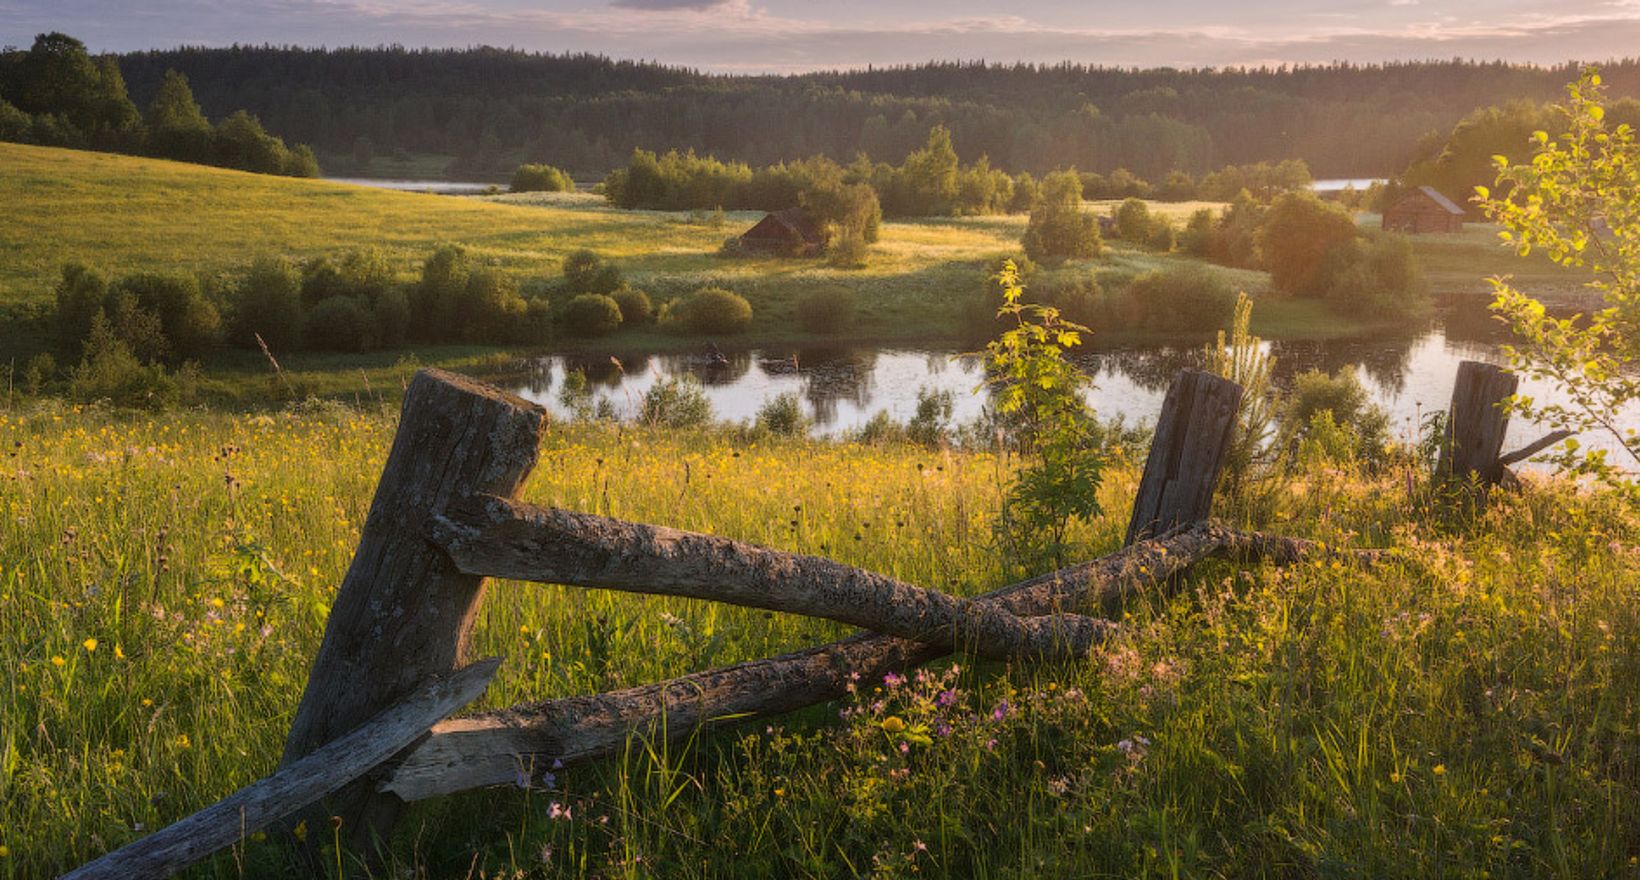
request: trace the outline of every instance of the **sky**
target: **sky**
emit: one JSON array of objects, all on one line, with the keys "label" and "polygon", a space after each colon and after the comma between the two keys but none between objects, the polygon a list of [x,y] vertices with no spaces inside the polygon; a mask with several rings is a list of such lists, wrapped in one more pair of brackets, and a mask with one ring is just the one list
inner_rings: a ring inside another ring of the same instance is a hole
[{"label": "sky", "polygon": [[1114,3],[1067,0],[616,0],[0,0],[0,45],[28,46],[36,33],[59,30],[80,38],[94,51],[121,51],[189,45],[270,44],[462,47],[487,45],[556,52],[586,51],[723,72],[787,72],[952,60],[1079,62],[1111,66],[1184,67],[1464,58],[1551,64],[1567,60],[1598,61],[1640,53],[1640,0],[1308,0],[1239,3],[1232,0],[1126,0]]}]

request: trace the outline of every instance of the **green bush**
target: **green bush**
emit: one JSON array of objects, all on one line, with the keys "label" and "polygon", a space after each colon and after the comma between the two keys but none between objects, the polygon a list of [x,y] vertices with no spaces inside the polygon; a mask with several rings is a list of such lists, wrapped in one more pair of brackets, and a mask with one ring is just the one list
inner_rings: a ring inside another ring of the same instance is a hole
[{"label": "green bush", "polygon": [[335,296],[321,302],[308,311],[303,333],[308,347],[319,350],[341,352],[362,352],[372,350],[378,343],[377,325],[371,303],[366,298],[357,296]]},{"label": "green bush", "polygon": [[1278,197],[1265,214],[1257,232],[1256,243],[1274,287],[1285,293],[1301,296],[1320,296],[1323,292],[1324,273],[1331,250],[1354,240],[1360,232],[1348,211],[1335,204],[1322,202],[1310,193],[1287,192]]},{"label": "green bush", "polygon": [[1133,318],[1117,307],[1101,288],[1093,273],[1085,271],[1064,271],[1044,274],[1026,290],[1031,300],[1058,309],[1063,319],[1090,327],[1130,324]]},{"label": "green bush", "polygon": [[255,347],[258,335],[272,350],[281,351],[297,348],[301,343],[304,318],[301,277],[289,261],[282,258],[267,257],[255,260],[239,283],[234,293],[229,341],[244,347]]},{"label": "green bush", "polygon": [[695,334],[733,334],[741,332],[750,325],[753,315],[751,306],[745,299],[730,291],[719,288],[703,288],[684,297],[667,303],[660,316],[661,325]]},{"label": "green bush", "polygon": [[376,299],[373,309],[379,345],[383,348],[390,349],[397,348],[405,344],[411,319],[409,300],[405,292],[397,287],[384,292]]},{"label": "green bush", "polygon": [[458,313],[467,288],[470,265],[465,249],[458,245],[444,245],[435,250],[424,263],[421,280],[412,291],[410,297],[411,314],[410,337],[421,341],[436,342],[450,338],[452,329],[457,326]]},{"label": "green bush", "polygon": [[1381,234],[1337,245],[1329,254],[1322,272],[1321,286],[1329,303],[1344,313],[1365,316],[1416,316],[1428,311],[1427,284],[1417,264],[1410,243],[1401,235]]},{"label": "green bush", "polygon": [[806,332],[830,335],[840,333],[849,328],[854,321],[856,297],[850,288],[832,285],[805,292],[796,301],[796,316],[799,324]]},{"label": "green bush", "polygon": [[567,173],[553,166],[545,164],[522,164],[516,170],[511,180],[510,191],[515,193],[530,192],[572,192],[575,188],[574,182]]},{"label": "green bush", "polygon": [[527,305],[519,292],[517,284],[513,279],[492,269],[483,268],[472,271],[458,311],[459,335],[464,341],[496,344],[522,341]]},{"label": "green bush", "polygon": [[180,401],[181,390],[176,380],[169,376],[161,364],[143,364],[125,343],[116,336],[104,315],[99,311],[95,316],[84,344],[84,358],[69,376],[69,394],[74,399],[86,403],[107,401],[117,406],[151,409],[167,409]]},{"label": "green bush", "polygon": [[72,363],[79,360],[95,319],[103,310],[107,294],[107,283],[99,274],[78,262],[63,265],[60,279],[55,289],[55,308],[53,314],[53,328],[58,352]]},{"label": "green bush", "polygon": [[595,337],[609,334],[619,328],[623,319],[623,314],[616,300],[606,295],[587,293],[576,296],[566,304],[560,316],[560,322],[572,335],[580,337]]},{"label": "green bush", "polygon": [[1197,265],[1183,266],[1148,272],[1135,279],[1129,287],[1126,295],[1137,318],[1137,325],[1144,329],[1161,331],[1209,332],[1227,327],[1236,306],[1236,293],[1225,280],[1209,268]]},{"label": "green bush", "polygon": [[646,391],[642,399],[639,421],[647,425],[679,429],[699,427],[709,424],[713,417],[712,406],[699,382],[691,377],[661,379]]},{"label": "green bush", "polygon": [[180,274],[142,273],[124,277],[110,288],[110,295],[128,294],[140,308],[156,317],[167,345],[168,357],[177,362],[200,357],[217,340],[221,327],[220,316],[215,306],[205,298],[199,283],[193,276]]},{"label": "green bush", "polygon": [[1303,452],[1307,443],[1311,453],[1323,453],[1325,458],[1336,461],[1348,458],[1359,458],[1370,464],[1382,460],[1388,439],[1388,417],[1370,398],[1353,367],[1344,367],[1331,376],[1314,368],[1296,376],[1282,413],[1282,447],[1292,453]]},{"label": "green bush", "polygon": [[791,437],[805,434],[811,422],[803,410],[801,401],[795,393],[785,392],[767,401],[759,410],[756,416],[755,426],[757,430],[779,436]]},{"label": "green bush", "polygon": [[622,283],[621,274],[615,266],[606,262],[594,252],[582,249],[569,255],[565,260],[563,267],[565,289],[572,294],[590,293],[608,295],[619,289]]},{"label": "green bush", "polygon": [[1041,198],[1032,209],[1022,244],[1027,255],[1035,262],[1097,257],[1102,248],[1097,219],[1082,210],[1082,183],[1073,170],[1048,175],[1043,181]]},{"label": "green bush", "polygon": [[1142,200],[1135,198],[1128,198],[1121,203],[1114,215],[1117,235],[1124,240],[1136,244],[1144,244],[1150,236],[1153,220],[1148,205]]},{"label": "green bush", "polygon": [[643,290],[624,285],[611,296],[619,307],[623,325],[634,326],[647,323],[653,318],[653,307],[650,297]]},{"label": "green bush", "polygon": [[931,391],[925,388],[919,388],[915,414],[906,427],[906,436],[913,442],[929,446],[942,445],[949,437],[954,409],[954,394],[949,390]]}]

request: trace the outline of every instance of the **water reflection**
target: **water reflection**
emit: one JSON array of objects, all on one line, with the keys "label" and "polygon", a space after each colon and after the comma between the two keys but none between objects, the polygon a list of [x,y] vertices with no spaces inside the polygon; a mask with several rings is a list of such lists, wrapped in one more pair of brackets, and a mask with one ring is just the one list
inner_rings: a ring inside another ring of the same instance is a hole
[{"label": "water reflection", "polygon": [[[583,371],[591,391],[627,418],[637,412],[644,392],[663,379],[688,376],[700,381],[718,419],[749,422],[768,399],[791,392],[805,402],[818,434],[835,435],[860,427],[880,410],[903,423],[914,414],[919,389],[952,392],[957,422],[976,420],[988,401],[980,358],[954,351],[828,347],[822,348],[609,355],[553,355],[534,360],[516,380],[515,391],[559,413],[565,408],[554,393],[568,371]],[[1408,438],[1421,417],[1448,404],[1459,361],[1470,359],[1501,363],[1501,330],[1479,302],[1441,314],[1431,327],[1406,335],[1320,342],[1277,342],[1269,346],[1278,359],[1273,381],[1280,387],[1289,386],[1296,375],[1311,368],[1332,372],[1353,365],[1376,401],[1388,411],[1398,434]],[[1201,349],[1186,345],[1092,351],[1075,359],[1096,381],[1088,400],[1104,418],[1120,417],[1131,426],[1151,424],[1169,384],[1180,370],[1202,365]],[[1509,444],[1522,445],[1544,432],[1516,418],[1511,426]],[[1522,392],[1544,400],[1555,398],[1553,391],[1539,383],[1522,382]],[[1640,412],[1620,414],[1621,424],[1640,426]]]}]

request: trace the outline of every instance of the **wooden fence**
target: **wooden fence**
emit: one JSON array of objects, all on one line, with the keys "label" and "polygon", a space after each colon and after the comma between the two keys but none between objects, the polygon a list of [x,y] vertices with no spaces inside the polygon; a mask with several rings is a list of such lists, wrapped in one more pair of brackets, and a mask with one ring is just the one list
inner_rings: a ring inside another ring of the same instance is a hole
[{"label": "wooden fence", "polygon": [[[756,547],[722,538],[529,505],[514,497],[535,465],[546,414],[533,404],[451,373],[424,369],[407,388],[397,432],[352,561],[339,589],[277,772],[210,807],[73,871],[69,878],[160,878],[267,827],[326,827],[339,818],[343,840],[355,851],[376,852],[405,802],[533,777],[550,766],[616,755],[633,735],[682,736],[717,720],[788,711],[843,696],[853,675],[868,679],[907,669],[959,650],[990,657],[1035,658],[1083,654],[1106,638],[1117,624],[1087,613],[1142,587],[1166,583],[1204,558],[1230,556],[1286,564],[1317,553],[1341,553],[1371,563],[1376,551],[1335,551],[1298,539],[1232,531],[1209,522],[1212,498],[1235,425],[1242,388],[1203,371],[1182,372],[1167,392],[1122,551],[971,598],[953,597],[829,560]],[[483,692],[502,661],[470,659],[467,643],[489,577],[688,597],[832,619],[869,631],[831,644],[619,691],[554,699],[448,719]],[[1514,388],[1491,368],[1465,363],[1454,398],[1452,455],[1442,458],[1442,471],[1495,481],[1506,415],[1494,404]]]}]

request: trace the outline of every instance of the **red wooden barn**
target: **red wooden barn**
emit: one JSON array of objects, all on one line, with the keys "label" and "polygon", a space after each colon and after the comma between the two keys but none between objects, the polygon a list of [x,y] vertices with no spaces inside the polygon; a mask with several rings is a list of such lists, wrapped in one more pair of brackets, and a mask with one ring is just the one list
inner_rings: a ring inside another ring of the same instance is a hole
[{"label": "red wooden barn", "polygon": [[796,256],[812,256],[821,252],[824,242],[819,229],[803,208],[789,208],[769,214],[740,237],[741,244],[746,250]]},{"label": "red wooden barn", "polygon": [[1382,229],[1413,234],[1438,232],[1447,233],[1462,231],[1465,214],[1464,210],[1431,186],[1423,186],[1403,196],[1384,209],[1382,216]]}]

